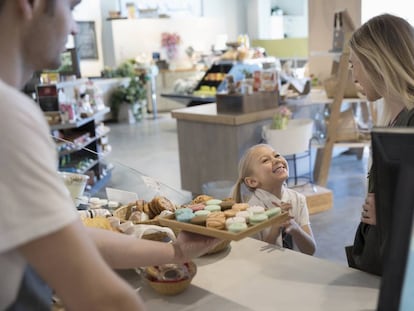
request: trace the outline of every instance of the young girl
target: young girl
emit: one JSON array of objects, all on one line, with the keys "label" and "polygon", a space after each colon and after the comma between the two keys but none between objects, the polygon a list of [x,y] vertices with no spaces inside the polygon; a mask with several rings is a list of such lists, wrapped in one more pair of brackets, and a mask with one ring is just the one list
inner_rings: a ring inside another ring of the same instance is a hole
[{"label": "young girl", "polygon": [[243,183],[251,192],[251,196],[248,200],[249,205],[259,205],[266,208],[279,207],[284,211],[288,211],[292,218],[281,225],[275,225],[260,232],[259,236],[255,237],[269,243],[293,249],[297,249],[306,254],[312,255],[315,251],[316,246],[310,224],[308,211],[305,197],[301,194],[285,186],[285,182],[289,176],[288,171],[288,163],[281,155],[274,151],[270,145],[264,144],[258,144],[248,149],[239,162],[239,179],[233,189],[233,199],[237,202],[242,202],[241,191],[241,187]]}]

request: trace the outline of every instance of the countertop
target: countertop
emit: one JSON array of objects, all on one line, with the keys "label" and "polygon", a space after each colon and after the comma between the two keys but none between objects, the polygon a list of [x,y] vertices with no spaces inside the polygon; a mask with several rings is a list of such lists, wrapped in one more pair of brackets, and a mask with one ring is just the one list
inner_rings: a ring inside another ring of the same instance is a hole
[{"label": "countertop", "polygon": [[228,125],[240,125],[250,123],[267,119],[271,119],[276,112],[277,108],[249,113],[237,114],[221,114],[217,113],[217,107],[215,102],[210,104],[206,104],[185,108],[176,109],[171,112],[173,118],[180,120],[195,121],[205,123],[210,123]]},{"label": "countertop", "polygon": [[249,237],[238,242],[232,242],[228,250],[213,255],[205,256],[195,260],[198,270],[189,288],[184,292],[176,296],[162,296],[158,294],[142,281],[137,274],[124,275],[134,287],[142,286],[140,293],[149,310],[224,310],[228,311],[259,310],[296,310],[319,311],[327,310],[332,311],[375,310],[380,283],[380,278],[354,269],[349,268],[344,265],[285,249],[280,249]]}]

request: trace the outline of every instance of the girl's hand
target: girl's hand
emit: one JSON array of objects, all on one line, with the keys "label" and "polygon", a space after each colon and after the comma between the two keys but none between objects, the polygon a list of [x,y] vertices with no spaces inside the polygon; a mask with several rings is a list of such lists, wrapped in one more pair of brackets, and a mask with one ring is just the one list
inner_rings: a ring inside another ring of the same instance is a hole
[{"label": "girl's hand", "polygon": [[376,215],[375,198],[375,194],[373,193],[368,193],[364,203],[362,207],[361,218],[361,222],[372,225],[376,225]]},{"label": "girl's hand", "polygon": [[292,235],[293,231],[294,232],[300,231],[300,228],[296,221],[292,218],[281,225],[285,228],[285,232]]},{"label": "girl's hand", "polygon": [[289,202],[281,202],[281,204],[279,204],[276,202],[272,202],[276,207],[280,207],[282,212],[289,211],[291,208],[292,210],[292,204]]}]

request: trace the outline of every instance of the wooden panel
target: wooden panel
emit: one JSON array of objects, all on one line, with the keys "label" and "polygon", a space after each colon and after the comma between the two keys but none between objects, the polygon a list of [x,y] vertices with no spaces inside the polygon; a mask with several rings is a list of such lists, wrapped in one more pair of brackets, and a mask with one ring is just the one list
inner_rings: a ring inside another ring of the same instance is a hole
[{"label": "wooden panel", "polygon": [[271,120],[272,115],[268,115],[268,119],[246,124],[233,126],[229,125],[199,122],[179,119],[177,123],[177,127],[179,147],[181,182],[181,187],[196,194],[202,193],[202,184],[210,181],[225,180],[235,181],[238,176],[237,168],[239,159],[246,149],[255,144],[259,143],[261,139],[261,130],[263,125],[268,124]]},{"label": "wooden panel", "polygon": [[305,196],[308,208],[309,214],[313,214],[325,211],[331,209],[333,206],[333,195],[332,191],[326,188],[315,185],[308,184],[302,187],[292,188]]}]

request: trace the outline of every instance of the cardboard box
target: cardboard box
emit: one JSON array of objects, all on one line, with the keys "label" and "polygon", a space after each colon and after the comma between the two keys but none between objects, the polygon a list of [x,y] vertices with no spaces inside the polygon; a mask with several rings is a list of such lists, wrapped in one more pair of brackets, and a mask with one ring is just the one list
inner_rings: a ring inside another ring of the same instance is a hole
[{"label": "cardboard box", "polygon": [[260,92],[255,92],[251,94],[236,94],[232,95],[226,94],[216,94],[217,111],[218,113],[231,114],[238,114],[247,113],[276,108],[279,104],[279,92],[267,92],[264,91]]},{"label": "cardboard box", "polygon": [[332,191],[326,188],[316,185],[308,184],[298,187],[291,188],[305,195],[308,207],[309,214],[313,214],[325,211],[331,209],[333,206],[333,195]]}]

